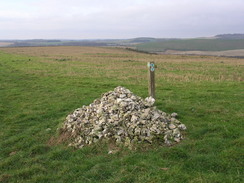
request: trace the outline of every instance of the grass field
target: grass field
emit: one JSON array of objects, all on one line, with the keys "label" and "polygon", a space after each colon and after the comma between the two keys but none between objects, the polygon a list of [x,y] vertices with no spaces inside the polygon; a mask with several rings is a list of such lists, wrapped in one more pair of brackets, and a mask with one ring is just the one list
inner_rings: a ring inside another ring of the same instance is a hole
[{"label": "grass field", "polygon": [[234,40],[211,39],[178,39],[176,40],[168,40],[153,42],[139,44],[135,47],[139,50],[141,50],[151,52],[163,52],[167,50],[188,51],[222,51],[231,50],[244,49],[244,39]]},{"label": "grass field", "polygon": [[[205,56],[151,55],[115,48],[75,47],[27,47],[23,48],[0,48],[0,182],[71,182],[142,183],[157,183],[161,182],[174,183],[239,183],[243,182],[244,153],[243,148],[244,143],[243,112],[244,84],[243,86],[244,59],[225,58]],[[67,115],[77,108],[90,103],[103,93],[113,89],[118,85],[125,86],[137,95],[147,97],[147,68],[145,63],[149,61],[155,61],[157,65],[156,76],[156,92],[157,98],[156,105],[159,109],[168,113],[177,112],[180,120],[187,126],[186,137],[182,142],[171,147],[152,145],[132,151],[125,149],[121,149],[115,154],[108,154],[110,146],[106,144],[99,144],[76,150],[63,144],[52,144],[49,139],[57,135],[57,129],[62,123]]]}]

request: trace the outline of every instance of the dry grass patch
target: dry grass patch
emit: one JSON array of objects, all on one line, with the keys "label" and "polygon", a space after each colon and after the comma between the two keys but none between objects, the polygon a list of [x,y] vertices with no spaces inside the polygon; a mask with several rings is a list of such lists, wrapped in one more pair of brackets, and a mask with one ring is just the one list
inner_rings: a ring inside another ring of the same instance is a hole
[{"label": "dry grass patch", "polygon": [[[99,78],[103,76],[120,80],[126,79],[128,81],[137,83],[147,79],[147,70],[146,63],[153,60],[157,65],[157,80],[176,81],[183,82],[196,81],[194,82],[205,81],[243,81],[243,71],[244,59],[227,58],[221,57],[205,56],[167,55],[156,55],[140,53],[124,49],[118,48],[98,47],[60,46],[58,47],[29,47],[7,48],[1,48],[4,52],[19,54],[29,56],[34,56],[40,58],[36,62],[37,66],[35,70],[31,69],[27,72],[45,76],[52,75],[54,76],[61,73],[65,76],[68,76],[84,78],[84,77]],[[45,70],[39,70],[38,67],[44,67],[48,68]]]}]

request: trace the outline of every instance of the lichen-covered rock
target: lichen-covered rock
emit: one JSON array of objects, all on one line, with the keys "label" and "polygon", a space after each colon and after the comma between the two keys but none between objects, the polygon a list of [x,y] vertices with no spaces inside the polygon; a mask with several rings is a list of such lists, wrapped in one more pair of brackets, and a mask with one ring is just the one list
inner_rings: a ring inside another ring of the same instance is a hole
[{"label": "lichen-covered rock", "polygon": [[90,144],[95,143],[102,139],[112,139],[118,144],[122,144],[126,146],[131,146],[136,143],[146,142],[151,143],[155,141],[160,140],[169,145],[175,142],[178,142],[183,139],[181,131],[186,130],[186,126],[176,119],[178,113],[167,114],[153,107],[155,99],[151,97],[147,97],[144,101],[142,98],[135,95],[127,89],[119,86],[112,91],[103,94],[101,98],[96,100],[88,106],[84,106],[75,110],[72,114],[68,115],[61,129],[63,131],[68,131],[71,135],[73,140],[70,145],[80,148]]}]

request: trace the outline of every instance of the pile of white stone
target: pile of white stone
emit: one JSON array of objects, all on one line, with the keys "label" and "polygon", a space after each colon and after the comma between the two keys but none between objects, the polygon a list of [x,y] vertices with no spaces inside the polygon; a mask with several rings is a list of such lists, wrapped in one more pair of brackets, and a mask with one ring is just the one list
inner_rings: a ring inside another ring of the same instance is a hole
[{"label": "pile of white stone", "polygon": [[157,109],[153,105],[155,101],[152,97],[149,97],[144,100],[142,98],[135,95],[127,89],[119,86],[112,91],[103,94],[101,98],[96,100],[88,106],[84,106],[75,110],[72,114],[68,115],[61,129],[63,131],[70,133],[72,138],[70,145],[81,149],[83,146],[98,142],[103,139],[114,140],[118,145],[131,146],[143,142],[153,143],[157,141],[163,142],[169,145],[175,142],[178,142],[183,139],[182,131],[186,130],[186,126],[176,119],[178,113],[173,113],[170,115]]}]

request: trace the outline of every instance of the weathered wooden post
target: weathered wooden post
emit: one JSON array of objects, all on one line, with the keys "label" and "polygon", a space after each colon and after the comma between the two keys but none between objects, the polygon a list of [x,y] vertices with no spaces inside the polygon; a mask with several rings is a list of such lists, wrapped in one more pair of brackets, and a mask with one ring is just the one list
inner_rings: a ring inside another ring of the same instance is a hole
[{"label": "weathered wooden post", "polygon": [[148,62],[148,78],[149,76],[148,81],[149,79],[148,86],[149,96],[153,97],[155,100],[155,63],[153,62]]}]

